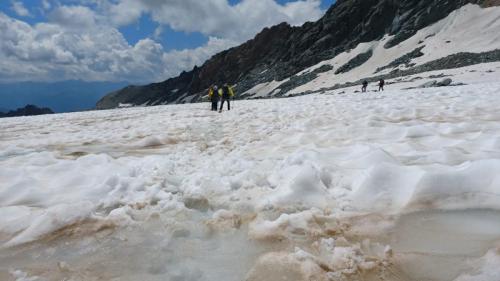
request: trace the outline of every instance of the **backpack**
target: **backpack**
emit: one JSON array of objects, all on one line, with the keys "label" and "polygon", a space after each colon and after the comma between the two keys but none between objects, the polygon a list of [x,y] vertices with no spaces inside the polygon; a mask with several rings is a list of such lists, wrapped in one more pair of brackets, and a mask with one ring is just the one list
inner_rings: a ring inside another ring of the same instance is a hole
[{"label": "backpack", "polygon": [[218,101],[219,97],[218,90],[215,88],[210,88],[209,91],[209,95],[208,95],[211,101]]},{"label": "backpack", "polygon": [[222,97],[225,99],[230,99],[230,95],[229,88],[226,86],[225,85],[222,89],[223,93],[222,92]]}]

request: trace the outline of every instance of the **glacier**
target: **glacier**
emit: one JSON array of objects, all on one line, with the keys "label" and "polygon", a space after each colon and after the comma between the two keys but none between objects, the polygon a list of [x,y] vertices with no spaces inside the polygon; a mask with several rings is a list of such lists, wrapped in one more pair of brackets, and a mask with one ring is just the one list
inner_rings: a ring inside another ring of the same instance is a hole
[{"label": "glacier", "polygon": [[385,92],[355,93],[356,87],[285,99],[235,101],[233,109],[220,114],[211,112],[209,103],[132,108],[4,119],[0,123],[0,280],[345,280],[412,280],[491,281],[500,280],[500,86],[498,80],[499,62],[450,71],[469,85],[405,90],[408,86],[426,80],[388,85]]}]

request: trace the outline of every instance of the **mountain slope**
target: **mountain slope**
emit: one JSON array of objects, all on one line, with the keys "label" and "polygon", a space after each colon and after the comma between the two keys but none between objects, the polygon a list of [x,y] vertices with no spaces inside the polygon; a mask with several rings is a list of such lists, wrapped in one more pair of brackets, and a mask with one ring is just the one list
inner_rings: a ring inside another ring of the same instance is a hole
[{"label": "mountain slope", "polygon": [[[347,87],[360,84],[362,79],[374,82],[384,78],[392,83],[398,83],[414,79],[419,79],[423,76],[430,75],[425,73],[440,71],[437,74],[449,76],[457,73],[451,69],[467,67],[478,64],[496,62],[500,61],[500,36],[497,32],[500,28],[500,7],[483,9],[475,5],[467,5],[451,13],[448,17],[436,23],[418,31],[415,35],[393,48],[388,49],[384,47],[392,37],[388,35],[381,39],[360,44],[350,52],[344,53],[330,60],[324,61],[303,71],[299,76],[303,76],[320,68],[328,68],[333,69],[320,74],[309,82],[288,91],[286,95],[295,95],[304,93],[317,92]],[[356,57],[370,51],[373,55],[363,63],[352,70],[344,73],[336,73],[335,69],[340,69],[356,60]],[[283,83],[274,83],[270,90],[283,87]],[[259,92],[251,90],[245,94],[252,95]],[[460,81],[459,76],[455,77]]]},{"label": "mountain slope", "polygon": [[[361,43],[379,40],[386,35],[393,35],[384,44],[384,48],[389,50],[415,35],[420,30],[446,17],[452,12],[469,3],[476,4],[496,4],[490,1],[472,0],[444,1],[440,0],[405,0],[401,1],[387,0],[339,0],[328,11],[323,18],[314,23],[307,23],[300,27],[292,27],[284,23],[264,30],[253,39],[239,46],[215,55],[202,66],[160,83],[137,87],[131,86],[108,95],[98,102],[97,109],[115,108],[119,103],[130,103],[138,105],[150,105],[199,101],[210,84],[228,82],[236,85],[237,92],[241,94],[261,84],[276,81],[284,81],[285,85],[279,90],[281,95],[315,79],[319,73],[330,70],[330,68],[318,69],[316,73],[301,77],[294,76],[301,71],[322,62],[347,53]],[[271,92],[261,95],[268,96]]]}]

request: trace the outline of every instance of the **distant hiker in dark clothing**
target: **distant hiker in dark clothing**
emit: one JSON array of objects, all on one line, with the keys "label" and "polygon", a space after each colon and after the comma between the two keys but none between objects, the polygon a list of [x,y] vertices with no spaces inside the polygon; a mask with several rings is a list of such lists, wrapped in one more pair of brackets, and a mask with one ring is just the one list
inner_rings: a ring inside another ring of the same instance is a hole
[{"label": "distant hiker in dark clothing", "polygon": [[365,81],[363,81],[362,86],[362,92],[366,92],[367,90],[368,83],[365,79]]},{"label": "distant hiker in dark clothing", "polygon": [[382,91],[384,91],[384,87],[385,83],[384,79],[381,79],[379,82],[379,92]]},{"label": "distant hiker in dark clothing", "polygon": [[219,97],[218,87],[215,85],[214,85],[210,87],[209,90],[208,96],[212,104],[211,109],[213,111],[217,111],[218,107]]},{"label": "distant hiker in dark clothing", "polygon": [[234,92],[231,86],[230,86],[226,83],[219,91],[219,93],[222,99],[219,112],[222,112],[223,106],[227,100],[228,110],[230,110],[230,100],[233,96],[234,98]]}]

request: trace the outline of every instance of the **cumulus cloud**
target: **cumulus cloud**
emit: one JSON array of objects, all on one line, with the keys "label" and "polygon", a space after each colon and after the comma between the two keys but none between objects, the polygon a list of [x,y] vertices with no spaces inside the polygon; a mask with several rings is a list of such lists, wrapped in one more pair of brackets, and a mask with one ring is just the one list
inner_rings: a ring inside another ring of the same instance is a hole
[{"label": "cumulus cloud", "polygon": [[30,13],[28,9],[24,6],[22,2],[18,1],[11,1],[11,8],[18,16],[25,17],[30,16]]},{"label": "cumulus cloud", "polygon": [[99,3],[102,8],[111,20],[111,23],[117,26],[123,26],[131,24],[138,20],[143,13],[146,12],[145,7],[140,0],[121,0],[115,4],[105,1],[100,1]]},{"label": "cumulus cloud", "polygon": [[204,45],[200,47],[193,49],[189,49],[177,51],[175,50],[164,54],[163,60],[167,65],[166,74],[170,77],[174,76],[179,74],[179,69],[185,70],[191,68],[195,65],[200,65],[208,58],[217,53],[237,45],[239,42],[228,39],[223,39],[214,37],[210,37],[208,42]]},{"label": "cumulus cloud", "polygon": [[[0,13],[0,29],[7,31],[0,34],[0,78],[1,82],[30,80],[45,81],[75,79],[95,81],[111,81],[124,80],[134,82],[142,82],[159,81],[201,64],[212,55],[236,44],[234,41],[212,38],[205,45],[195,49],[165,52],[162,45],[149,38],[141,40],[134,45],[130,45],[116,28],[95,25],[82,29],[74,29],[74,24],[80,24],[81,18],[76,23],[64,18],[56,18],[67,24],[63,26],[56,23],[41,23],[33,26]],[[85,25],[94,21],[84,21]]]},{"label": "cumulus cloud", "polygon": [[242,41],[249,39],[264,27],[283,22],[287,22],[293,25],[300,25],[307,21],[314,21],[320,18],[324,12],[320,8],[321,0],[306,0],[290,2],[284,5],[279,4],[273,0],[243,0],[236,5],[232,6],[226,1],[222,0],[121,0],[115,4],[107,5],[108,12],[116,25],[128,24],[137,20],[143,13],[150,13],[155,21],[170,26],[175,30],[187,32],[200,32],[208,36],[214,36]]},{"label": "cumulus cloud", "polygon": [[[296,1],[281,5],[272,0],[243,0],[233,7],[224,0],[74,0],[72,5],[62,5],[57,1],[52,2],[44,0],[41,7],[48,11],[47,22],[30,25],[21,20],[12,18],[0,12],[0,63],[0,82],[33,80],[44,81],[75,79],[94,81],[113,81],[148,82],[159,81],[178,75],[181,71],[189,70],[196,65],[200,65],[214,54],[236,45],[252,37],[264,27],[286,21],[294,25],[319,18],[323,13],[320,8],[320,0],[310,0]],[[168,26],[174,30],[186,32],[201,32],[209,38],[208,43],[193,49],[166,51],[157,41],[163,30],[163,26]],[[143,14],[148,14],[159,24],[151,38],[145,38],[132,45],[124,37],[118,28],[136,22]]]},{"label": "cumulus cloud", "polygon": [[90,8],[83,6],[61,6],[54,10],[49,16],[50,21],[61,26],[74,28],[81,29],[88,29],[94,27],[96,24],[96,19],[97,15]]}]

